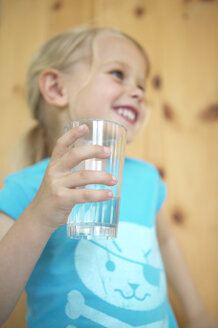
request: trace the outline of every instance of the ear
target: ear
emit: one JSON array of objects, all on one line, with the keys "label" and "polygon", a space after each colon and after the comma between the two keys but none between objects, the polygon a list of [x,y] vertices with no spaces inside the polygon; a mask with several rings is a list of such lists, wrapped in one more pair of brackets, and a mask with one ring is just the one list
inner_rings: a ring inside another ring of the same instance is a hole
[{"label": "ear", "polygon": [[39,80],[39,86],[42,94],[47,103],[48,103],[57,107],[62,108],[68,105],[68,98],[64,81],[63,75],[58,71],[53,69],[43,71],[40,75]]}]

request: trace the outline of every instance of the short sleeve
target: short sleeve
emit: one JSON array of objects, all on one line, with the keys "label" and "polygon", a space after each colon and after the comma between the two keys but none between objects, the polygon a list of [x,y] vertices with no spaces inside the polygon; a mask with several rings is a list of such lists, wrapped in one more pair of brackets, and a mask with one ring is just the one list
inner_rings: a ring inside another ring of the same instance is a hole
[{"label": "short sleeve", "polygon": [[0,210],[16,220],[21,214],[27,206],[29,203],[29,199],[26,194],[21,185],[10,177],[9,177],[5,179],[5,181],[4,186],[0,192]]},{"label": "short sleeve", "polygon": [[167,189],[166,185],[162,180],[159,175],[158,177],[158,189],[157,198],[156,213],[160,210],[166,198],[167,193]]}]

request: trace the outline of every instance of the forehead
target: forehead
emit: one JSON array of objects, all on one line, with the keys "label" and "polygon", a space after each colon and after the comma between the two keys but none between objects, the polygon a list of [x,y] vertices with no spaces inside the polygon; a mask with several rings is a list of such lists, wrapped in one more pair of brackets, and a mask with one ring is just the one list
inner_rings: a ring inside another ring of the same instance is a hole
[{"label": "forehead", "polygon": [[146,69],[146,62],[145,58],[143,54],[132,41],[122,36],[110,34],[106,35],[103,34],[96,37],[93,47],[94,55],[94,61],[96,64],[103,65],[113,61],[120,62],[127,65],[139,70],[141,73],[145,73]]}]

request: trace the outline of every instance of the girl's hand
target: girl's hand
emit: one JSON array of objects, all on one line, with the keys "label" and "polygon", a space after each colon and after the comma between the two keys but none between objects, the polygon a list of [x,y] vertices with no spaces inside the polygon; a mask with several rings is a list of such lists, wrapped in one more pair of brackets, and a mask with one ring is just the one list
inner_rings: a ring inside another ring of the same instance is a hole
[{"label": "girl's hand", "polygon": [[113,179],[111,174],[103,171],[92,171],[85,170],[76,172],[72,172],[72,169],[82,161],[86,159],[94,158],[105,159],[110,156],[110,149],[97,145],[69,148],[77,139],[85,135],[88,131],[88,127],[84,125],[70,130],[60,138],[57,141],[40,187],[35,197],[29,206],[30,206],[32,211],[35,211],[38,221],[42,225],[43,229],[48,228],[52,232],[62,225],[66,223],[68,216],[75,204],[80,203],[104,201],[109,200],[112,196],[109,189],[96,190],[82,189],[77,189],[75,188],[91,184],[102,184],[110,186],[116,185],[117,181]]}]

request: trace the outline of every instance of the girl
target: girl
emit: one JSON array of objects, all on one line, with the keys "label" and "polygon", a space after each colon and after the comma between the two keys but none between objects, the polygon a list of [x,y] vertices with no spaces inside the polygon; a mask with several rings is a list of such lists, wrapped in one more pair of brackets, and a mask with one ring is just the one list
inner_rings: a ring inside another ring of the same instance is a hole
[{"label": "girl", "polygon": [[[29,150],[30,160],[24,164],[31,166],[6,178],[4,187],[0,194],[0,221],[1,227],[0,260],[0,288],[1,324],[7,319],[25,287],[27,292],[27,326],[32,328],[37,327],[71,327],[145,327],[149,328],[166,327],[178,327],[168,300],[165,271],[182,302],[187,318],[187,327],[215,327],[208,317],[197,295],[177,246],[166,225],[161,210],[166,194],[165,187],[154,167],[147,163],[127,158],[124,166],[118,238],[113,241],[81,241],[69,239],[66,235],[65,223],[73,206],[78,203],[105,201],[112,197],[108,189],[98,190],[76,189],[91,183],[111,186],[116,184],[116,179],[106,172],[90,171],[72,172],[72,168],[85,158],[107,158],[111,155],[109,149],[98,146],[74,148],[69,147],[79,138],[88,133],[86,125],[71,130],[63,135],[64,126],[70,121],[85,118],[99,118],[112,120],[124,124],[128,130],[126,141],[130,143],[148,115],[144,104],[145,82],[149,66],[146,54],[140,45],[128,36],[115,30],[99,28],[75,28],[49,40],[33,57],[28,73],[27,86],[27,96],[30,109],[39,124],[28,137],[29,147],[32,139],[35,145],[34,151]],[[41,142],[36,143],[35,138],[41,134]],[[165,266],[165,270],[159,249],[160,245]]]}]

